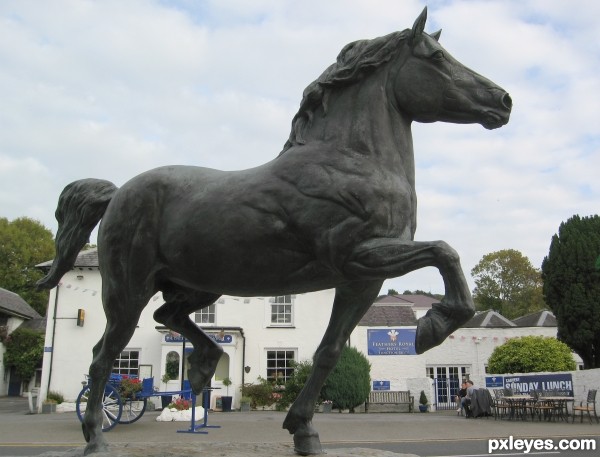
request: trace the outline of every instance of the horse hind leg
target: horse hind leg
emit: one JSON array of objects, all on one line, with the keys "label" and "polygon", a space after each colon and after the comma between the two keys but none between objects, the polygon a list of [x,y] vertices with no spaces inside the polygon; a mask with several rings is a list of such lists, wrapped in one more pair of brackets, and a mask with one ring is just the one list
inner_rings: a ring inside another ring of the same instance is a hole
[{"label": "horse hind leg", "polygon": [[218,362],[222,355],[223,349],[203,332],[190,318],[190,314],[214,303],[221,295],[200,291],[196,291],[178,286],[172,285],[163,291],[164,304],[154,312],[154,317],[156,321],[181,334],[191,342],[194,349],[189,357],[190,367],[188,374],[191,386],[195,394],[199,394],[210,381],[215,372]]},{"label": "horse hind leg", "polygon": [[147,301],[137,303],[127,302],[116,294],[107,299],[105,293],[104,304],[107,320],[106,328],[104,334],[93,350],[93,358],[89,371],[91,387],[85,414],[82,425],[84,437],[88,443],[84,451],[84,455],[106,451],[108,446],[102,432],[102,416],[103,412],[102,401],[105,385],[109,378],[114,361],[127,345],[134,333],[141,313]]}]

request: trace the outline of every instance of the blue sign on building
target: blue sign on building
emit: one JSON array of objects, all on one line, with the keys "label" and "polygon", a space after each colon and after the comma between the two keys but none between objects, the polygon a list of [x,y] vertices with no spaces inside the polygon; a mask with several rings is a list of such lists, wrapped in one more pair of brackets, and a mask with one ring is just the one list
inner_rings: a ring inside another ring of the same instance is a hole
[{"label": "blue sign on building", "polygon": [[553,374],[527,375],[510,377],[504,376],[504,387],[512,389],[521,393],[528,393],[533,390],[555,390],[563,392],[568,392],[569,396],[573,396],[573,387],[572,376],[569,372],[568,374]]},{"label": "blue sign on building", "polygon": [[563,392],[567,392],[569,396],[573,396],[573,387],[572,376],[569,372],[564,374],[538,374],[515,376],[486,376],[486,388],[508,388],[521,393],[526,394],[534,390],[555,390]]},{"label": "blue sign on building", "polygon": [[[230,334],[226,334],[221,338],[217,335],[208,333],[207,336],[217,343],[222,344],[231,344],[233,341],[233,336]],[[183,335],[178,335],[166,334],[163,340],[167,343],[183,343],[184,339]],[[189,343],[189,339],[185,339],[185,343]]]},{"label": "blue sign on building", "polygon": [[367,329],[368,349],[368,355],[416,355],[415,342],[416,329]]},{"label": "blue sign on building", "polygon": [[372,389],[373,391],[382,390],[388,390],[388,392],[391,388],[390,381],[388,380],[386,381],[383,380],[379,381],[373,381],[372,384]]},{"label": "blue sign on building", "polygon": [[504,386],[504,377],[500,376],[488,376],[485,378],[486,384],[486,388],[503,388]]}]

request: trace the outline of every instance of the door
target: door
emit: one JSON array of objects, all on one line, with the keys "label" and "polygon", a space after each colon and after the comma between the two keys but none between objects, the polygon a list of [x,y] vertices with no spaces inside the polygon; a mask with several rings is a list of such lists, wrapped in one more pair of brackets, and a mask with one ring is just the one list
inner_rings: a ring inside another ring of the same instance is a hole
[{"label": "door", "polygon": [[22,379],[18,375],[14,366],[12,366],[10,370],[9,379],[8,392],[8,396],[20,396],[21,394]]}]

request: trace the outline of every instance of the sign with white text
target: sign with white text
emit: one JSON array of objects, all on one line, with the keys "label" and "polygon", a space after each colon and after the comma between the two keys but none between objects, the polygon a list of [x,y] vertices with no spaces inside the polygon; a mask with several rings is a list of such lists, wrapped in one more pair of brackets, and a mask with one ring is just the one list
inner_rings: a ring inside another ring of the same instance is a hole
[{"label": "sign with white text", "polygon": [[416,355],[415,342],[416,329],[367,329],[368,349],[368,355],[380,356],[387,355]]}]

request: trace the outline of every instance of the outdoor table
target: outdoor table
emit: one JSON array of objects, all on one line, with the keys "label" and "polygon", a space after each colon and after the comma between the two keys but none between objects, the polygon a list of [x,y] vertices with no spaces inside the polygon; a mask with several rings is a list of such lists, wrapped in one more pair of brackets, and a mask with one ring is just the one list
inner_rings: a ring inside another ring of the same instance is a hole
[{"label": "outdoor table", "polygon": [[568,402],[574,402],[574,397],[562,396],[545,396],[540,398],[544,400],[544,401],[548,401],[553,403],[556,411],[558,412],[559,418],[568,422],[569,413],[568,410]]},{"label": "outdoor table", "polygon": [[512,420],[516,418],[521,418],[522,420],[526,420],[526,416],[527,402],[533,400],[533,397],[526,395],[513,395],[501,397],[506,401],[509,406],[509,420]]}]

